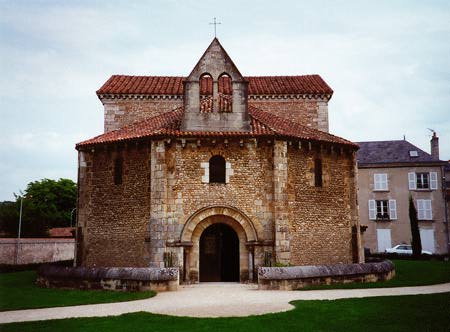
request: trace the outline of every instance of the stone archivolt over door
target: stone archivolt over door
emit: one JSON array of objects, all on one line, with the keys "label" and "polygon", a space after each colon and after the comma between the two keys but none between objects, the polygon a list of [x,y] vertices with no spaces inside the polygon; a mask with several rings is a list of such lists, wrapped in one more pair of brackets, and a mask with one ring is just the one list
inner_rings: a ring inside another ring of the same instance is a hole
[{"label": "stone archivolt over door", "polygon": [[[250,219],[241,212],[234,208],[220,206],[222,207],[209,207],[201,209],[189,218],[185,225],[181,235],[180,243],[191,245],[185,249],[186,255],[186,260],[184,264],[186,270],[185,273],[188,282],[209,281],[245,281],[252,277],[253,263],[253,251],[248,249],[248,243],[254,243],[258,241],[256,230]],[[205,259],[216,264],[215,260],[222,259],[225,265],[212,266],[208,267],[204,270],[209,276],[202,275],[200,263],[204,263]],[[230,275],[220,270],[226,266],[238,266],[238,276],[232,273]],[[226,232],[227,243],[221,242],[219,235],[220,231],[224,235]],[[228,257],[226,252],[220,249],[220,244],[225,251],[236,251],[236,256],[232,255]],[[202,252],[211,251],[210,253],[202,257]],[[233,241],[237,241],[237,248],[233,248]],[[233,263],[234,256],[238,262]],[[209,245],[215,248],[204,248]],[[214,230],[217,226],[218,230]],[[227,261],[230,257],[231,261]]]},{"label": "stone archivolt over door", "polygon": [[241,211],[231,206],[209,206],[200,209],[189,217],[184,226],[180,238],[180,242],[187,242],[192,241],[193,233],[199,224],[204,222],[205,219],[214,216],[224,216],[233,219],[242,229],[247,240],[248,241],[258,241],[258,234],[262,234],[263,230],[262,227],[256,228],[253,222]]}]

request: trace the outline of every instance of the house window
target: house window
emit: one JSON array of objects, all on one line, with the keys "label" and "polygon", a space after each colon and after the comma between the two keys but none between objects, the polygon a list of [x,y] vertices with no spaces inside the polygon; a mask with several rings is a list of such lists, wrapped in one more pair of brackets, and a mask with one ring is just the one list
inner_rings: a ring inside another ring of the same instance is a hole
[{"label": "house window", "polygon": [[119,157],[120,158],[116,158],[114,162],[114,183],[115,185],[119,185],[122,184],[123,170],[123,159]]},{"label": "house window", "polygon": [[226,179],[226,164],[225,159],[221,156],[217,155],[210,158],[209,163],[209,182],[212,183],[225,183]]},{"label": "house window", "polygon": [[419,189],[429,189],[429,173],[416,173],[416,188]]},{"label": "house window", "polygon": [[417,205],[418,219],[421,220],[432,220],[432,209],[431,200],[423,199],[418,199],[417,201]]},{"label": "house window", "polygon": [[314,164],[314,174],[315,186],[318,187],[322,187],[322,163],[321,159],[315,159]]},{"label": "house window", "polygon": [[438,188],[437,172],[410,172],[409,174],[408,172],[408,177],[409,189],[412,190],[437,190]]},{"label": "house window", "polygon": [[388,206],[388,201],[386,200],[377,200],[376,203],[376,218],[380,220],[387,220],[389,219]]},{"label": "house window", "polygon": [[396,200],[390,199],[392,200],[368,200],[369,210],[369,220],[397,220]]},{"label": "house window", "polygon": [[374,190],[377,191],[387,191],[388,189],[388,181],[386,172],[381,174],[374,174]]}]

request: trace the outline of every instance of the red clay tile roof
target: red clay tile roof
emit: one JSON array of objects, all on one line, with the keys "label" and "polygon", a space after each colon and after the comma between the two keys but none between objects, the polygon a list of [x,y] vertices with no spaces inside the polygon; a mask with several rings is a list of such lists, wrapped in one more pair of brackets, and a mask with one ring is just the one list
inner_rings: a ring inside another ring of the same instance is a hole
[{"label": "red clay tile roof", "polygon": [[354,147],[358,147],[358,145],[352,142],[331,134],[306,126],[294,123],[288,120],[262,110],[255,107],[249,106],[249,113],[253,119],[263,123],[274,131],[278,136],[297,138],[306,140],[317,141],[350,145]]},{"label": "red clay tile roof", "polygon": [[[97,95],[112,94],[137,94],[160,95],[183,95],[183,81],[186,77],[156,76],[138,76],[112,75],[97,92]],[[318,75],[305,75],[301,76],[260,76],[244,77],[249,83],[249,95],[274,95],[297,94],[325,94],[330,95],[334,92],[323,79]],[[203,79],[201,87],[201,94],[208,94],[212,89],[211,79]],[[224,77],[222,78],[223,86],[220,90],[221,93],[230,94],[231,90],[229,84]]]},{"label": "red clay tile roof", "polygon": [[57,228],[50,228],[49,231],[49,236],[52,237],[74,237],[75,231],[75,227],[61,227]]},{"label": "red clay tile roof", "polygon": [[154,117],[95,137],[77,144],[76,148],[108,143],[128,141],[143,138],[178,137],[253,137],[283,137],[347,145],[357,148],[356,144],[336,136],[308,127],[294,123],[267,112],[249,105],[249,112],[251,123],[251,130],[248,132],[219,132],[197,131],[180,131],[182,117],[184,111],[182,107],[174,110]]},{"label": "red clay tile roof", "polygon": [[320,75],[304,75],[302,76],[272,76],[250,77],[245,77],[249,82],[249,94],[258,95],[285,94],[332,94],[333,90],[328,85],[321,77]]}]

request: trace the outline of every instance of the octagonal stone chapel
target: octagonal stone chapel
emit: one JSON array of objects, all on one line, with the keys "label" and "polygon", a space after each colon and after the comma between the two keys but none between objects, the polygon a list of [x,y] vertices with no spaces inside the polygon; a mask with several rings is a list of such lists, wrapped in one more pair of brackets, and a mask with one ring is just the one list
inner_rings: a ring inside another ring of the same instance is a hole
[{"label": "octagonal stone chapel", "polygon": [[319,75],[289,76],[243,76],[216,37],[187,77],[112,75],[96,93],[104,107],[104,133],[76,145],[79,155],[78,182],[78,232],[76,265],[90,267],[179,267],[181,282],[224,281],[251,281],[255,279],[257,267],[277,264],[288,265],[310,265],[361,262],[360,238],[356,196],[355,171],[356,144],[328,133],[328,102],[334,92]]}]

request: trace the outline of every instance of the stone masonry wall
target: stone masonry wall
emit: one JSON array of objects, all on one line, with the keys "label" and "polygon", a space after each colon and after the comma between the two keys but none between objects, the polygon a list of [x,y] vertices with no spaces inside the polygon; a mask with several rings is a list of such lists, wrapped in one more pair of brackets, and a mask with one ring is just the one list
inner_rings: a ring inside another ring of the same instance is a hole
[{"label": "stone masonry wall", "polygon": [[263,267],[258,269],[258,289],[271,290],[294,290],[317,285],[344,284],[356,282],[373,282],[391,280],[395,275],[395,267],[393,263],[389,261],[357,264],[344,264],[326,265],[304,266],[282,267]]},{"label": "stone masonry wall", "polygon": [[92,162],[94,154],[90,151],[79,151],[78,154],[78,184],[77,182],[78,194],[76,215],[77,227],[76,250],[74,260],[77,266],[84,265],[86,249],[87,245],[85,242],[84,237],[86,233],[86,229],[87,221],[89,220],[92,208],[94,208],[90,202],[93,189],[92,186],[93,171]]},{"label": "stone masonry wall", "polygon": [[288,202],[287,185],[288,187],[288,169],[287,142],[283,140],[276,140],[274,146],[273,154],[274,158],[273,166],[274,174],[273,180],[274,188],[274,212],[275,234],[275,258],[277,263],[290,264],[290,242],[289,225]]},{"label": "stone masonry wall", "polygon": [[[148,266],[148,254],[145,241],[148,234],[148,223],[150,211],[150,148],[145,145],[137,146],[133,144],[116,150],[110,150],[98,148],[94,151],[83,152],[84,166],[80,171],[80,183],[79,204],[80,212],[78,221],[81,228],[79,235],[82,240],[79,261],[84,266],[100,267],[104,266],[115,267],[126,266],[143,267]],[[114,184],[114,159],[120,155],[123,159],[123,184]]]},{"label": "stone masonry wall", "polygon": [[72,238],[63,239],[43,238],[21,238],[19,241],[15,238],[0,238],[0,264],[29,264],[53,262],[66,260],[70,260],[74,258],[74,239]]},{"label": "stone masonry wall", "polygon": [[[200,145],[194,140],[185,142],[183,146],[180,141],[167,143],[160,141],[152,144],[152,154],[155,158],[152,162],[152,216],[150,229],[151,235],[151,266],[163,266],[163,253],[168,250],[172,250],[176,255],[182,255],[178,248],[170,249],[165,248],[166,242],[179,240],[182,229],[188,218],[200,209],[207,206],[231,206],[237,208],[250,218],[254,224],[259,238],[266,240],[273,240],[272,207],[273,192],[272,173],[272,143],[263,142],[256,144],[256,140],[246,140],[241,143],[236,139],[225,144],[223,140],[201,140]],[[205,165],[213,155],[222,155],[227,163],[227,183],[205,183]],[[191,261],[191,265],[197,264]],[[177,258],[181,261],[182,257]]]},{"label": "stone masonry wall", "polygon": [[[250,219],[255,228],[258,240],[266,242],[255,247],[255,267],[263,265],[265,252],[275,250],[275,259],[279,262],[295,265],[352,263],[352,239],[351,228],[356,222],[356,193],[354,185],[354,154],[347,152],[316,151],[315,145],[310,151],[305,142],[299,150],[298,145],[281,140],[259,139],[212,139],[168,139],[137,144],[133,143],[119,147],[101,148],[80,152],[79,191],[79,237],[82,243],[78,261],[84,266],[97,267],[107,266],[164,267],[164,256],[171,252],[174,265],[183,271],[183,247],[175,246],[188,219],[201,209],[210,206],[231,206]],[[207,183],[205,175],[209,159],[215,155],[222,155],[226,161],[226,183]],[[323,167],[323,188],[314,187],[314,156],[321,156]],[[123,183],[119,185],[114,184],[114,161],[118,155],[123,157]],[[198,268],[198,256],[190,254],[189,265],[192,269]],[[242,254],[250,255],[246,248],[242,247]]]},{"label": "stone masonry wall", "polygon": [[[152,99],[111,99],[105,98],[101,100],[104,106],[104,131],[106,132],[118,129],[124,126],[167,112],[171,111],[176,108],[183,106],[183,96],[176,96],[164,98],[160,97]],[[324,99],[292,98],[253,98],[249,97],[249,104],[292,121],[324,131],[328,132],[328,101]]]},{"label": "stone masonry wall", "polygon": [[[354,185],[354,157],[352,153],[320,152],[313,145],[311,151],[305,146],[300,149],[293,145],[288,147],[288,191],[291,244],[291,265],[308,265],[346,263],[352,263],[352,241],[351,226],[357,224],[356,195],[356,189]],[[323,187],[314,187],[314,160],[317,156],[321,158],[323,167]]]},{"label": "stone masonry wall", "polygon": [[173,97],[148,99],[101,99],[104,106],[104,132],[108,132],[139,121],[156,116],[163,113],[171,111],[183,105],[183,101],[181,96],[177,96]]},{"label": "stone masonry wall", "polygon": [[269,112],[286,119],[304,125],[323,131],[328,132],[329,128],[328,123],[328,101],[324,99],[292,98],[255,98],[249,97],[249,104],[256,107]]}]

